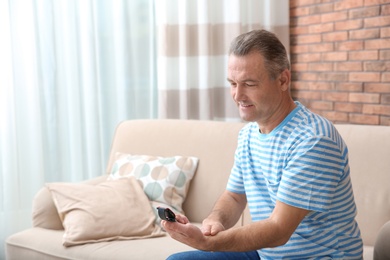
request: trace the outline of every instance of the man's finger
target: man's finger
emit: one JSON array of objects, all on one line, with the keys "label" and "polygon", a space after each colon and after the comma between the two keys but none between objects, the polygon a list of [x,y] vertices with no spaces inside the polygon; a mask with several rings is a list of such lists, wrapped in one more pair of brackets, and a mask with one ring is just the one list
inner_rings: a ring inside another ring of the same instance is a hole
[{"label": "man's finger", "polygon": [[211,234],[211,226],[209,225],[204,225],[201,227],[202,233],[206,236],[212,235]]}]

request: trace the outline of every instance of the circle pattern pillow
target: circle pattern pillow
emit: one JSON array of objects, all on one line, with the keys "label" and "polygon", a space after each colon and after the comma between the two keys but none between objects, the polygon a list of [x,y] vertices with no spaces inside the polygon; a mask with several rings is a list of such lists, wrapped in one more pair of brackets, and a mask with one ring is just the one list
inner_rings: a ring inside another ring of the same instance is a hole
[{"label": "circle pattern pillow", "polygon": [[186,197],[189,188],[190,182],[194,175],[198,164],[198,158],[194,157],[180,156],[166,157],[143,155],[134,155],[121,153],[117,153],[116,158],[108,178],[110,180],[115,180],[121,178],[133,176],[138,180],[147,196],[153,205],[169,207],[178,213],[184,214],[182,208],[182,204]]}]

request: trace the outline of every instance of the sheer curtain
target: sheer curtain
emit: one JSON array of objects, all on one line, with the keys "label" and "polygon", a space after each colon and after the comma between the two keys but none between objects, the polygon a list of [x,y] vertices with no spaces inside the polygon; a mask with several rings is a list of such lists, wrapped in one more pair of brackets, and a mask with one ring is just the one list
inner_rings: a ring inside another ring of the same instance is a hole
[{"label": "sheer curtain", "polygon": [[78,181],[100,175],[104,172],[112,136],[116,125],[122,120],[140,118],[181,118],[227,120],[240,120],[230,96],[226,76],[227,49],[232,38],[241,33],[256,28],[264,28],[276,32],[288,47],[288,0],[117,0],[113,1],[97,0],[44,0],[36,1],[14,0],[0,0],[0,244],[0,259],[4,254],[4,238],[31,225],[31,203],[34,196],[45,182],[60,181]]},{"label": "sheer curtain", "polygon": [[155,69],[154,4],[152,0],[118,0],[112,1],[46,0],[36,1],[14,0],[0,0],[0,244],[0,260],[4,254],[4,239],[9,235],[31,225],[31,206],[32,198],[45,182],[58,181],[78,181],[100,175],[104,172],[112,136],[116,125],[122,120],[140,118],[155,118],[157,112],[156,74]]},{"label": "sheer curtain", "polygon": [[227,54],[230,42],[236,35],[255,29],[263,28],[275,32],[288,49],[289,43],[289,0],[283,0],[159,0],[156,4],[156,19],[158,26],[158,82],[159,104],[159,116],[164,118],[231,120],[239,120],[238,112],[230,97],[228,84],[226,80],[227,60]]}]

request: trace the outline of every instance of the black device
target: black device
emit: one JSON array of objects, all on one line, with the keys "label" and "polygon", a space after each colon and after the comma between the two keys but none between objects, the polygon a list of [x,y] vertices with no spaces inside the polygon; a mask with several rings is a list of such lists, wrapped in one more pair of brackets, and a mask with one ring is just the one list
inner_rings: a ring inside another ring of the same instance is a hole
[{"label": "black device", "polygon": [[161,207],[157,207],[159,217],[163,220],[164,220],[172,222],[176,222],[176,217],[174,212],[168,208]]}]

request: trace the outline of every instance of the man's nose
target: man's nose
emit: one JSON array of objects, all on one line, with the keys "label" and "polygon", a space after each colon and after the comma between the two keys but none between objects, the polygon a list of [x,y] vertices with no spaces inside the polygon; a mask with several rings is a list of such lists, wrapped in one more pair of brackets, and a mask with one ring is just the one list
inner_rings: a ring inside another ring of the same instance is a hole
[{"label": "man's nose", "polygon": [[244,90],[242,85],[241,84],[237,84],[237,87],[236,85],[234,92],[235,90],[235,99],[238,100],[242,100],[244,96]]}]

